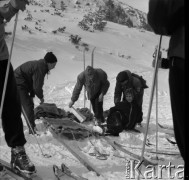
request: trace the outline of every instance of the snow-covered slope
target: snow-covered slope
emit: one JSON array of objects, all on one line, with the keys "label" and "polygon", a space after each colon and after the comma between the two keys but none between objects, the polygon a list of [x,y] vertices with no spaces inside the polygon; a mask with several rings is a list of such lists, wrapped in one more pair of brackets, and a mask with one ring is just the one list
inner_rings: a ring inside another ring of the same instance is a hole
[{"label": "snow-covered slope", "polygon": [[[155,70],[151,67],[152,61],[152,56],[155,47],[158,43],[159,37],[152,32],[131,28],[114,23],[108,22],[103,32],[98,31],[90,32],[84,31],[78,26],[78,22],[82,20],[84,15],[102,2],[101,0],[91,1],[84,1],[64,0],[67,7],[65,11],[58,10],[50,6],[53,3],[49,0],[37,0],[32,2],[25,12],[19,12],[19,17],[15,41],[12,58],[13,67],[15,68],[24,62],[31,60],[37,60],[44,57],[47,51],[52,50],[58,59],[57,65],[45,81],[44,87],[45,101],[51,103],[56,103],[59,108],[68,109],[68,104],[77,76],[83,69],[83,43],[87,44],[89,49],[86,53],[86,65],[91,65],[91,53],[93,48],[96,47],[94,55],[94,67],[101,68],[106,71],[111,85],[104,100],[104,110],[108,109],[113,106],[113,100],[116,75],[122,70],[128,69],[143,76],[147,81],[149,88],[145,90],[144,96],[143,109],[144,114],[143,127],[140,134],[125,132],[121,133],[119,137],[115,139],[137,154],[141,155],[141,150],[137,149],[142,147],[149,104],[153,74]],[[96,145],[101,151],[111,154],[107,161],[100,161],[88,155],[88,159],[100,170],[104,177],[98,177],[93,173],[89,172],[67,151],[65,147],[56,141],[48,131],[46,133],[41,121],[37,121],[37,127],[41,132],[41,136],[37,137],[44,152],[52,155],[52,158],[47,159],[42,156],[39,148],[33,136],[29,135],[25,124],[25,133],[27,141],[26,150],[37,168],[40,175],[46,180],[51,180],[54,178],[52,172],[52,165],[55,164],[59,165],[63,162],[71,167],[72,170],[89,179],[99,179],[118,180],[125,179],[125,160],[122,153],[113,151],[113,149],[104,142],[96,141]],[[169,97],[168,78],[168,70],[159,70],[158,77],[158,114],[159,122],[164,125],[172,126],[172,117]],[[178,151],[178,147],[168,143],[166,139],[166,130],[159,129],[158,143],[158,148],[162,151]],[[154,101],[151,115],[148,139],[151,144],[149,148],[155,150],[155,132],[156,110]],[[6,161],[10,161],[10,150],[5,143],[2,128],[0,128],[0,157]],[[128,7],[132,6],[136,9],[142,10],[147,9],[147,0],[118,0],[126,6],[129,5]],[[176,164],[183,163],[181,158],[177,156],[160,155],[161,163],[166,163],[170,161]],[[80,45],[76,46],[70,42],[70,35],[77,35],[82,38]],[[91,145],[86,141],[80,144],[87,155],[93,149]],[[163,56],[166,57],[166,51],[168,47],[168,38],[164,36],[162,47]],[[75,105],[77,107],[83,107],[83,91]],[[6,32],[12,32],[14,21],[14,17],[6,27]],[[9,49],[11,44],[12,36],[8,35],[6,39]],[[58,31],[55,35],[53,31],[66,26],[64,33]],[[154,154],[145,153],[145,157],[154,158]],[[35,104],[37,106],[39,102],[36,97]],[[81,2],[80,7],[77,2]],[[86,106],[89,107],[89,101]],[[81,6],[82,4],[86,7]]]}]

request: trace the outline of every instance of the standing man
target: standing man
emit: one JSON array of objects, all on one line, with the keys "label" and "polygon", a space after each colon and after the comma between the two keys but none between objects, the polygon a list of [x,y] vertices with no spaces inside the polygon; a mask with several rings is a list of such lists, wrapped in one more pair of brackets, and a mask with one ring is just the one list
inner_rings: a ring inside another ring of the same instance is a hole
[{"label": "standing man", "polygon": [[88,98],[91,102],[94,114],[96,119],[96,123],[99,125],[101,125],[101,123],[104,123],[103,110],[103,98],[104,96],[107,92],[110,85],[110,84],[107,78],[107,74],[101,69],[94,69],[93,67],[89,66],[87,66],[86,70],[80,73],[77,78],[77,82],[74,88],[70,103],[69,104],[70,109],[77,100],[78,100],[80,93],[84,84],[85,87],[87,92]]},{"label": "standing man", "polygon": [[[13,68],[11,64],[10,66],[8,78],[5,96],[4,102],[2,107],[0,107],[2,111],[2,124],[3,130],[5,134],[5,139],[7,144],[11,149],[11,166],[25,173],[30,173],[35,172],[35,167],[26,154],[24,146],[26,141],[23,131],[23,125],[21,117],[21,106],[19,97],[17,91],[16,83]],[[5,22],[3,21],[10,21],[11,19],[19,10],[24,11],[26,8],[26,4],[29,4],[27,0],[10,0],[8,4],[6,4],[0,8],[0,103],[2,100],[2,96],[3,92],[6,73],[9,56],[9,52],[4,38],[5,36],[5,28],[4,30]]]},{"label": "standing man", "polygon": [[[51,52],[47,52],[44,58],[39,60],[29,61],[23,64],[16,68],[15,72],[15,76],[17,84],[17,87],[20,95],[21,103],[29,121],[32,129],[33,129],[34,133],[36,133],[36,126],[34,120],[34,104],[33,99],[36,95],[40,100],[42,105],[44,102],[43,88],[45,75],[49,73],[51,69],[52,69],[56,66],[57,60],[56,56]],[[30,135],[32,132],[28,124],[29,131]]]},{"label": "standing man", "polygon": [[142,104],[143,102],[144,88],[148,88],[148,86],[144,83],[141,80],[140,76],[136,75],[132,75],[132,73],[128,70],[123,71],[119,72],[116,78],[116,85],[114,95],[114,100],[115,106],[117,102],[125,101],[126,99],[126,91],[129,89],[133,89],[134,95],[134,96],[136,100],[137,105],[138,105],[141,112],[140,118],[138,118],[138,122],[137,122],[141,127],[141,123],[143,119]]},{"label": "standing man", "polygon": [[185,25],[184,20],[185,14],[184,16],[185,9],[184,5],[184,0],[150,0],[149,3],[148,21],[155,33],[161,35],[168,35],[172,38],[170,38],[168,54],[168,59],[161,58],[160,67],[165,68],[169,68],[169,79],[170,95],[172,112],[175,137],[176,141],[182,157],[185,163],[185,169],[184,173],[185,179],[189,179],[188,172],[189,174],[189,167],[187,156],[186,143],[185,132],[186,134],[185,127],[185,122],[186,118],[185,113],[185,102],[186,98],[185,93],[185,37]]}]

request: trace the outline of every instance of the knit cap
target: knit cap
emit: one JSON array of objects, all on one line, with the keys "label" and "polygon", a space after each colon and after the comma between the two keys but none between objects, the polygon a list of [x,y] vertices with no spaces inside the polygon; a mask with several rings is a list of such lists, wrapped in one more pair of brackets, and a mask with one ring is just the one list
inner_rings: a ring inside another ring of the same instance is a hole
[{"label": "knit cap", "polygon": [[57,59],[55,55],[51,52],[47,52],[44,58],[46,63],[53,63],[57,62]]},{"label": "knit cap", "polygon": [[118,73],[117,78],[116,78],[118,82],[122,82],[129,79],[129,77],[126,71],[121,71],[123,72]]}]

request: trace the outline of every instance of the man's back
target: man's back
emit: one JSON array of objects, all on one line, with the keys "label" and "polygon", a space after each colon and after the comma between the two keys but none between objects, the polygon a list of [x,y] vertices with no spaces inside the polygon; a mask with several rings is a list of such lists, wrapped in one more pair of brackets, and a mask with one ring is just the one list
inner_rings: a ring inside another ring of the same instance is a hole
[{"label": "man's back", "polygon": [[44,78],[45,76],[48,72],[48,68],[43,58],[42,60],[34,61],[29,61],[19,66],[15,71],[15,76],[18,88],[19,87],[21,87],[25,89],[29,92],[35,91],[35,92],[38,97],[42,97],[42,89],[44,82]]}]

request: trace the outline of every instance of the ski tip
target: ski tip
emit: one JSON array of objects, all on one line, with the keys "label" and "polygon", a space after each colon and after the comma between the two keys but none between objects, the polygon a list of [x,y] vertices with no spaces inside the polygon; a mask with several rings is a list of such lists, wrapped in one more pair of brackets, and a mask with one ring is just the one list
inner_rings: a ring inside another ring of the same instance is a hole
[{"label": "ski tip", "polygon": [[53,171],[56,177],[57,175],[58,177],[58,171],[60,170],[58,166],[54,165],[53,166]]},{"label": "ski tip", "polygon": [[92,51],[93,53],[96,48],[95,46]]},{"label": "ski tip", "polygon": [[168,138],[166,138],[168,142],[174,145],[178,144],[177,143],[173,141]]}]

